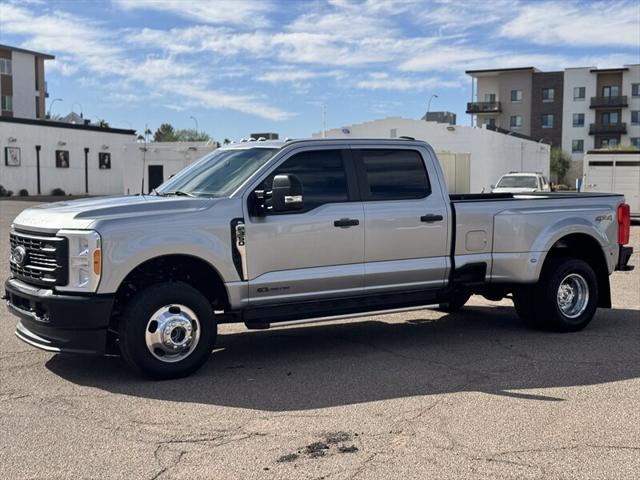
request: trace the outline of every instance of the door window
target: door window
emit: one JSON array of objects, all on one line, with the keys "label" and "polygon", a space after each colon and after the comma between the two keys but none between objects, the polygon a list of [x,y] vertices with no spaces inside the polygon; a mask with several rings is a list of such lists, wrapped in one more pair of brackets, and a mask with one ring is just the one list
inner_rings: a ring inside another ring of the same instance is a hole
[{"label": "door window", "polygon": [[359,155],[364,181],[362,185],[364,200],[395,200],[424,198],[430,194],[430,186],[422,157],[419,152],[410,150],[370,149],[359,150]]},{"label": "door window", "polygon": [[[349,201],[348,184],[342,150],[320,150],[304,152],[294,155],[283,163],[262,182],[260,189],[270,190],[275,176],[279,174],[293,174],[299,178],[303,187],[304,211],[309,211],[323,204]],[[301,213],[293,211],[288,213]]]}]

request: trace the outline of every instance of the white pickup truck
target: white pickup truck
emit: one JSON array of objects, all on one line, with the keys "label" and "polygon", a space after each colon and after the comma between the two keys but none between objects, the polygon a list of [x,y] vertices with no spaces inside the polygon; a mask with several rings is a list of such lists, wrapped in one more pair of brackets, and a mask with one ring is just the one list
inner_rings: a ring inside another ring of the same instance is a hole
[{"label": "white pickup truck", "polygon": [[629,269],[629,210],[622,195],[540,193],[523,195],[505,194],[449,195],[434,150],[423,141],[367,139],[237,143],[220,149],[180,172],[149,195],[89,199],[57,203],[26,209],[14,220],[11,233],[11,275],[4,285],[8,306],[19,318],[16,335],[27,343],[52,352],[101,354],[118,351],[133,368],[158,379],[188,375],[207,361],[214,346],[218,323],[244,322],[248,328],[261,329],[281,325],[436,306],[451,311],[461,308],[472,293],[494,300],[511,297],[520,316],[532,327],[561,331],[578,331],[587,325],[599,307],[611,307],[609,276],[615,269]]}]

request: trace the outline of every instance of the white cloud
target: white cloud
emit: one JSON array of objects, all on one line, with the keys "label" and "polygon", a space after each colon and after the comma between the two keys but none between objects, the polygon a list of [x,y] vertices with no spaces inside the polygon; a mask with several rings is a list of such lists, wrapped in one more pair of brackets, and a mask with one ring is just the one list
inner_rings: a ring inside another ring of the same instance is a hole
[{"label": "white cloud", "polygon": [[101,87],[110,97],[123,98],[128,94],[136,92],[141,87],[163,93],[174,101],[182,97],[210,108],[227,108],[274,120],[286,119],[293,114],[268,105],[253,95],[230,94],[213,87],[207,81],[209,77],[201,75],[203,66],[178,60],[174,55],[152,55],[141,59],[134,56],[120,42],[121,32],[106,29],[102,24],[78,16],[56,11],[35,15],[28,10],[18,6],[6,4],[2,6],[3,33],[17,34],[28,38],[23,47],[54,53],[58,56],[52,68],[68,76],[82,71],[84,76],[91,75],[106,79],[120,78],[119,82],[110,81],[103,83]]},{"label": "white cloud", "polygon": [[389,74],[385,72],[376,72],[369,74],[368,78],[356,82],[356,86],[360,88],[374,90],[420,91],[428,89],[439,88],[457,88],[461,87],[461,82],[457,80],[446,80],[434,77],[423,78],[419,77],[408,77],[397,74]]},{"label": "white cloud", "polygon": [[591,3],[568,1],[550,1],[538,2],[522,6],[515,17],[500,28],[500,35],[511,38],[516,38],[544,45],[603,46],[618,46],[635,48],[636,52],[640,46],[640,4],[637,0],[625,1],[608,0]]},{"label": "white cloud", "polygon": [[264,26],[268,24],[266,15],[272,8],[271,2],[266,0],[138,0],[112,0],[117,7],[126,10],[152,10],[170,13],[201,23],[221,25],[230,24],[252,28],[258,26]]}]

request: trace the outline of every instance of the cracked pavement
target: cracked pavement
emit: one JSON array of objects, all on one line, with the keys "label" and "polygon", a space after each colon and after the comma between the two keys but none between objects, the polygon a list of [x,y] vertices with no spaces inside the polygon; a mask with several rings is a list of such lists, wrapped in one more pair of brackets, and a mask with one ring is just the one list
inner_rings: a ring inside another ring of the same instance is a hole
[{"label": "cracked pavement", "polygon": [[[15,320],[2,304],[0,312],[0,478],[201,479],[285,479],[492,478],[537,479],[556,478],[635,479],[640,477],[640,255],[631,258],[637,270],[612,276],[613,310],[600,310],[586,331],[572,334],[541,333],[524,329],[507,299],[496,304],[474,296],[465,311],[450,315],[430,310],[266,331],[247,331],[242,325],[222,326],[218,344],[208,365],[191,377],[175,381],[151,382],[133,375],[119,358],[63,357],[33,349],[14,337]],[[30,203],[1,200],[0,205],[0,277],[8,275],[8,228],[13,217]],[[640,251],[640,227],[632,228],[632,245]]]}]

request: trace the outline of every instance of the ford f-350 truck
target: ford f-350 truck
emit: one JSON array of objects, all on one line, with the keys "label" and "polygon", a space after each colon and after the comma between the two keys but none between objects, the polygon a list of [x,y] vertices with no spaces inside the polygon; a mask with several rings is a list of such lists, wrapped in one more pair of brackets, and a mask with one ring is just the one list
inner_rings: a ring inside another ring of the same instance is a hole
[{"label": "ford f-350 truck", "polygon": [[263,141],[236,143],[219,149],[188,167],[148,195],[84,199],[28,208],[16,217],[11,232],[10,278],[4,283],[8,308],[19,317],[16,335],[29,344],[53,352],[104,354],[119,352],[129,365],[155,379],[188,375],[208,360],[215,343],[218,323],[240,322],[253,329],[439,305],[448,312],[461,308],[473,293],[494,300],[511,297],[519,316],[532,327],[557,331],[578,331],[587,325],[599,307],[611,308],[609,274],[629,268],[629,209],[620,194],[486,194],[448,195],[435,152],[427,143],[407,139],[379,140],[335,140]]}]

